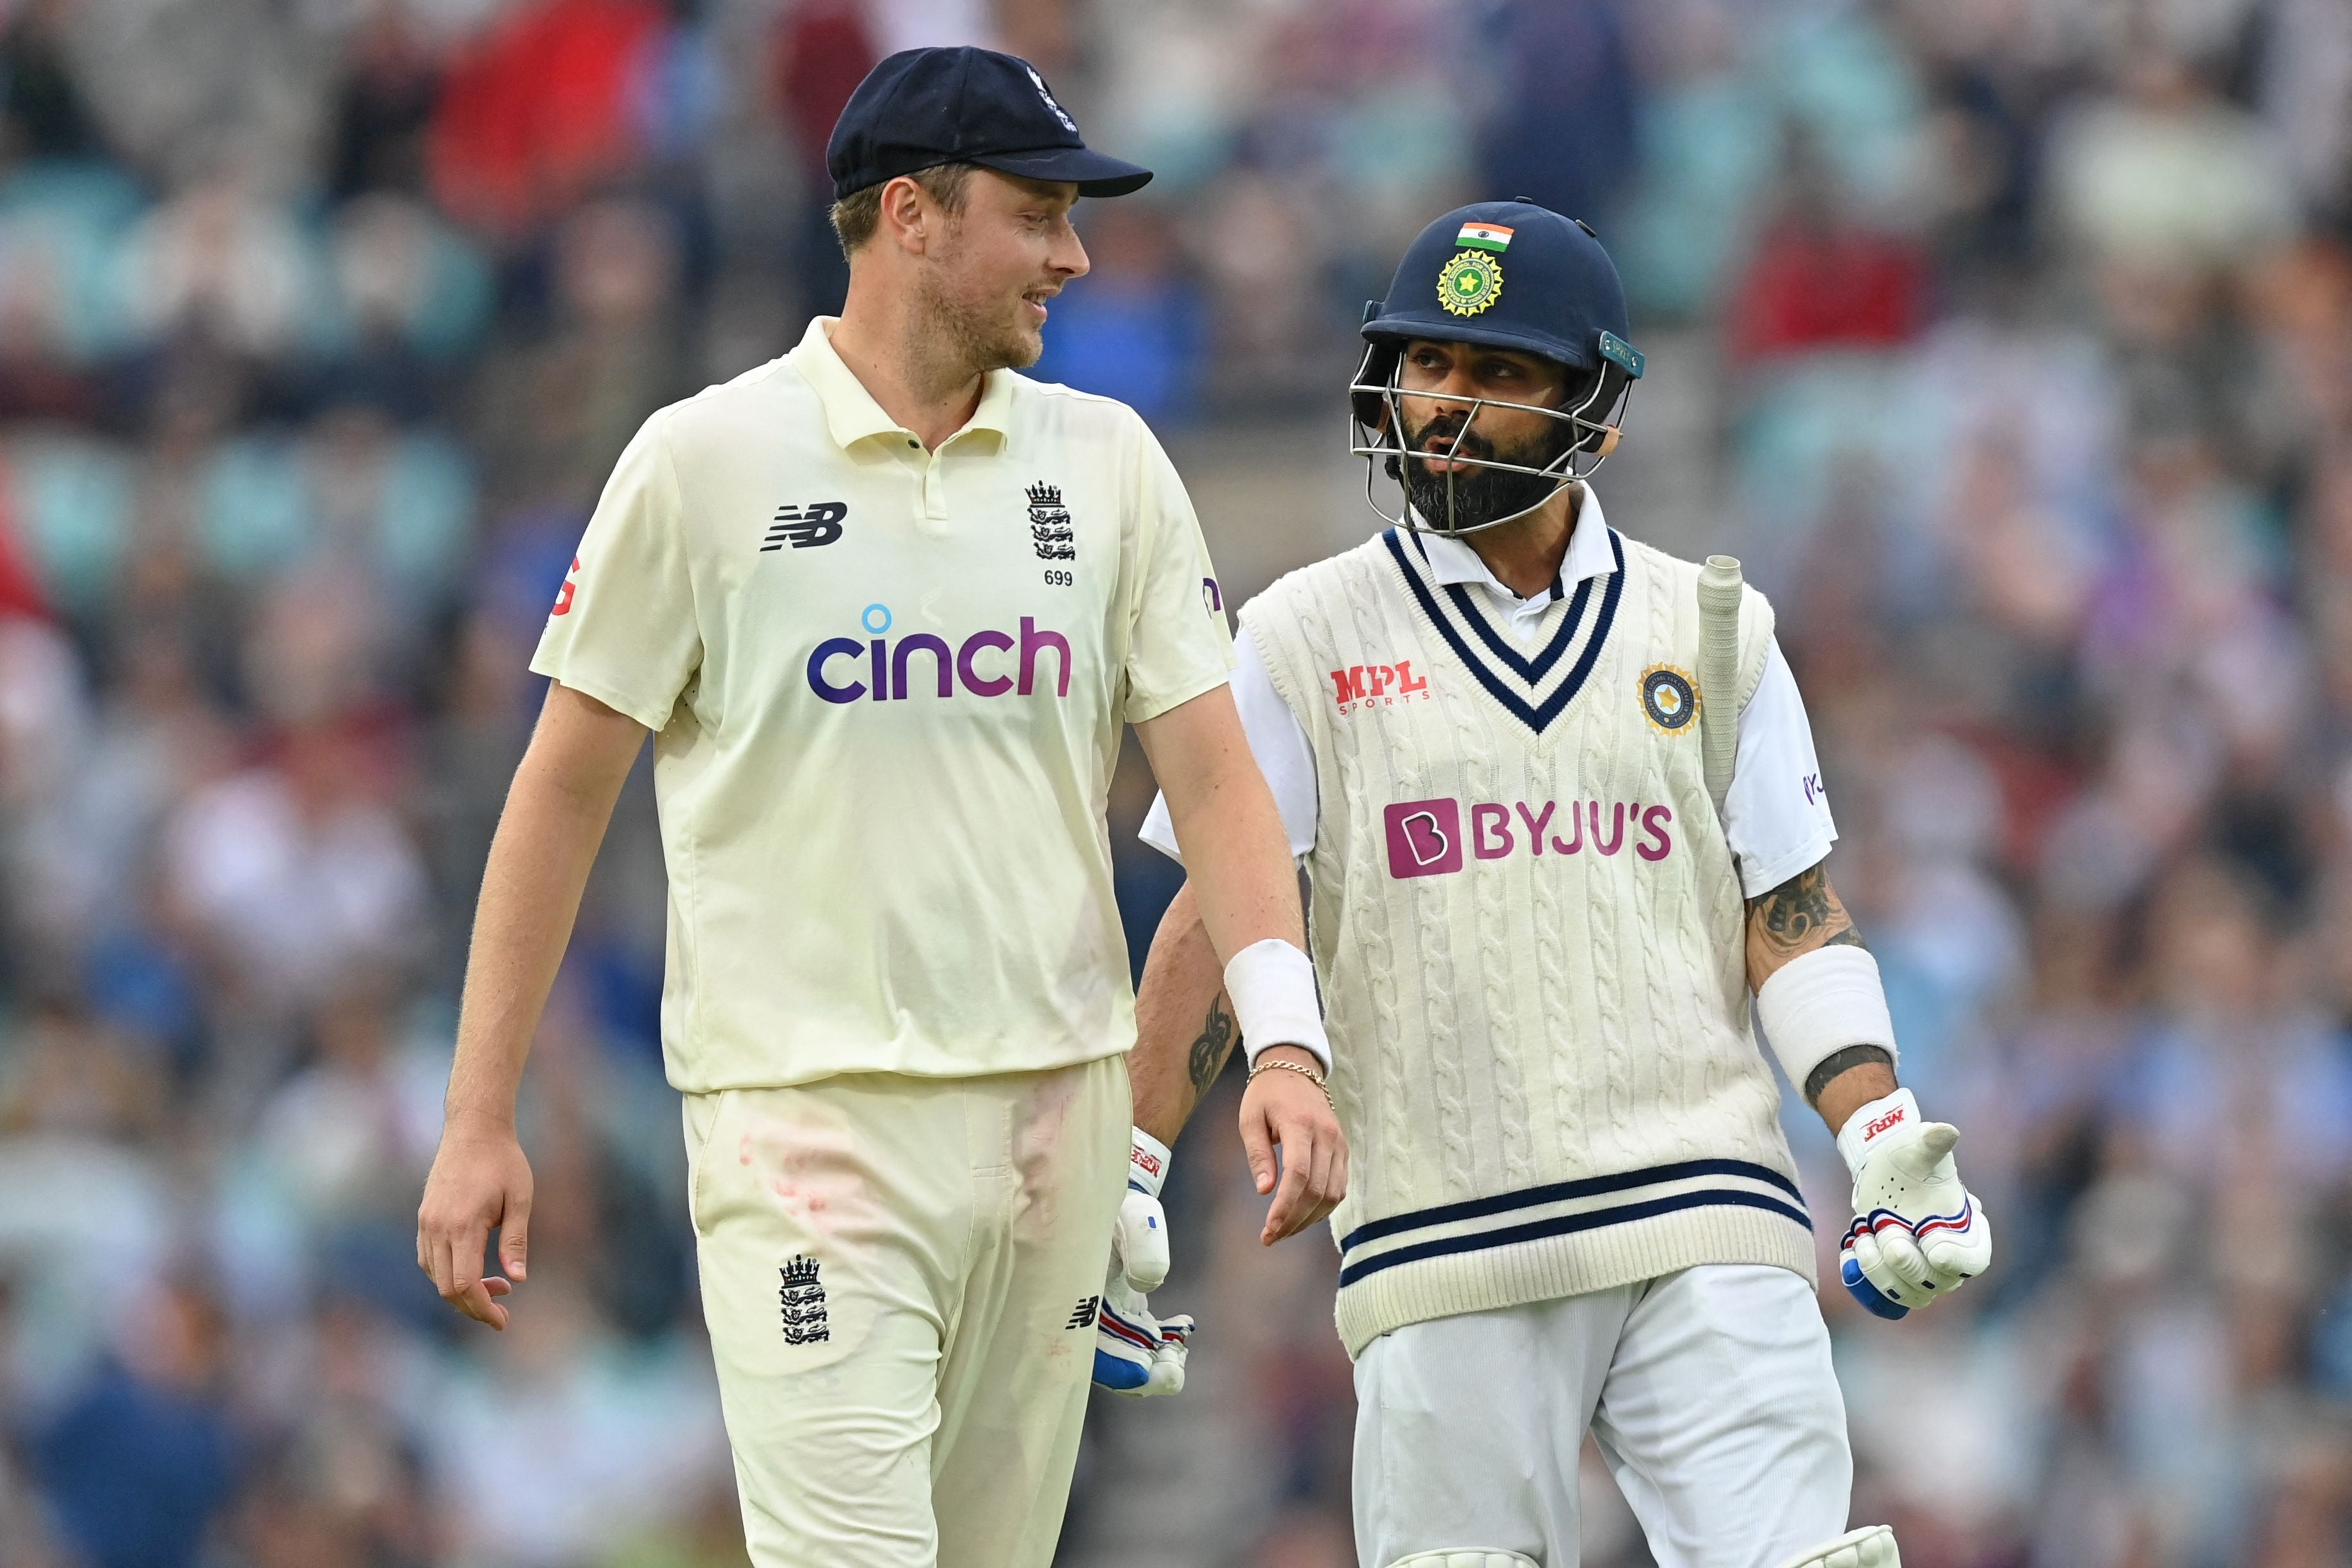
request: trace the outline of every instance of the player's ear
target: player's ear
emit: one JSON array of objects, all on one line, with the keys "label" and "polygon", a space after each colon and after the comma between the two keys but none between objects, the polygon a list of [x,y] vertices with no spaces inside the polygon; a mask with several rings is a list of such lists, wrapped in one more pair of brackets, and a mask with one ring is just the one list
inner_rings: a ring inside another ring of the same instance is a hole
[{"label": "player's ear", "polygon": [[887,182],[880,192],[878,228],[882,237],[909,254],[921,255],[927,250],[929,237],[926,197],[917,181],[908,175],[898,175]]}]

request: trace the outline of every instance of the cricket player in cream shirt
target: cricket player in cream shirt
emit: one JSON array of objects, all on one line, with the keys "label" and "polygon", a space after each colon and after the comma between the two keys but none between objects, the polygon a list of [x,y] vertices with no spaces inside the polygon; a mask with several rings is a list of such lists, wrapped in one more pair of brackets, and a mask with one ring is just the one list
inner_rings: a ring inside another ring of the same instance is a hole
[{"label": "cricket player in cream shirt", "polygon": [[[530,1177],[512,1121],[522,1064],[614,798],[648,731],[670,891],[662,1034],[668,1078],[682,1091],[701,1284],[751,1554],[765,1568],[1043,1568],[1057,1538],[1090,1377],[1138,1392],[1179,1385],[1188,1320],[1157,1321],[1140,1295],[1166,1268],[1156,1190],[1166,1152],[1130,1142],[1133,1004],[1112,889],[1104,803],[1126,722],[1136,724],[1169,800],[1244,1020],[1291,1069],[1264,1074],[1251,1110],[1298,1173],[1281,1205],[1321,1206],[1306,1186],[1339,1140],[1319,1080],[1327,1058],[1288,852],[1226,689],[1231,649],[1211,565],[1181,483],[1140,419],[1118,403],[1028,381],[1051,295],[1087,267],[1068,214],[1077,196],[1130,192],[1149,173],[1094,153],[1027,63],[979,49],[929,49],[886,59],[845,108],[829,152],[852,284],[842,318],[818,320],[784,357],[652,416],[616,463],[531,666],[555,682],[502,817],[481,895],[442,1144],[419,1214],[419,1262],[459,1309],[499,1328],[525,1271]],[[497,1226],[505,1277],[483,1277],[486,1235]]]}]

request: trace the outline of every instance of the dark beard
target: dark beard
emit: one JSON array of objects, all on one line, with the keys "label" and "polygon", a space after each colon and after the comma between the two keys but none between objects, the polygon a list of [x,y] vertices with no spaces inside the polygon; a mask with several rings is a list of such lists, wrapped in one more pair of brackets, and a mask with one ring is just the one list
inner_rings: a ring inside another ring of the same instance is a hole
[{"label": "dark beard", "polygon": [[[1436,531],[1459,532],[1525,512],[1540,505],[1563,485],[1566,474],[1533,475],[1475,467],[1449,475],[1432,473],[1423,464],[1392,455],[1385,465],[1390,479],[1402,479],[1408,500],[1422,522]],[[1499,453],[1475,432],[1461,441],[1458,456],[1516,463],[1529,468],[1545,468],[1557,460],[1574,439],[1574,429],[1563,424],[1529,447]],[[1416,450],[1428,437],[1429,426],[1411,435]]]}]

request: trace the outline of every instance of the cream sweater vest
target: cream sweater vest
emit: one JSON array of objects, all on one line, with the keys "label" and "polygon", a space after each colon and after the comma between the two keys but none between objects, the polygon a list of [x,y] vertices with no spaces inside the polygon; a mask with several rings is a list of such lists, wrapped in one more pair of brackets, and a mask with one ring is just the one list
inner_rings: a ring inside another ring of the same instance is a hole
[{"label": "cream sweater vest", "polygon": [[[1285,577],[1242,611],[1278,692],[1312,741],[1322,803],[1311,875],[1313,946],[1337,1061],[1331,1085],[1351,1150],[1351,1190],[1332,1221],[1342,1256],[1338,1324],[1351,1356],[1381,1333],[1417,1321],[1602,1289],[1704,1263],[1774,1264],[1813,1278],[1813,1244],[1778,1117],[1779,1089],[1748,1030],[1742,891],[1703,776],[1698,733],[1696,567],[1611,532],[1618,569],[1556,600],[1529,644],[1517,643],[1464,588],[1439,584],[1414,536],[1395,531]],[[1771,644],[1770,607],[1751,589],[1742,609],[1740,706],[1754,693]]]}]

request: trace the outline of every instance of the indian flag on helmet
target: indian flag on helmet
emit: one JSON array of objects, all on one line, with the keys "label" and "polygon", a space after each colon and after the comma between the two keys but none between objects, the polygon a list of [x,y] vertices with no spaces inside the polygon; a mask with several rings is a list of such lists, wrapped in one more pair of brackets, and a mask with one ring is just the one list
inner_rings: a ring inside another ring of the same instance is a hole
[{"label": "indian flag on helmet", "polygon": [[1475,221],[1463,224],[1457,237],[1457,245],[1496,252],[1506,251],[1515,230],[1508,226]]}]

